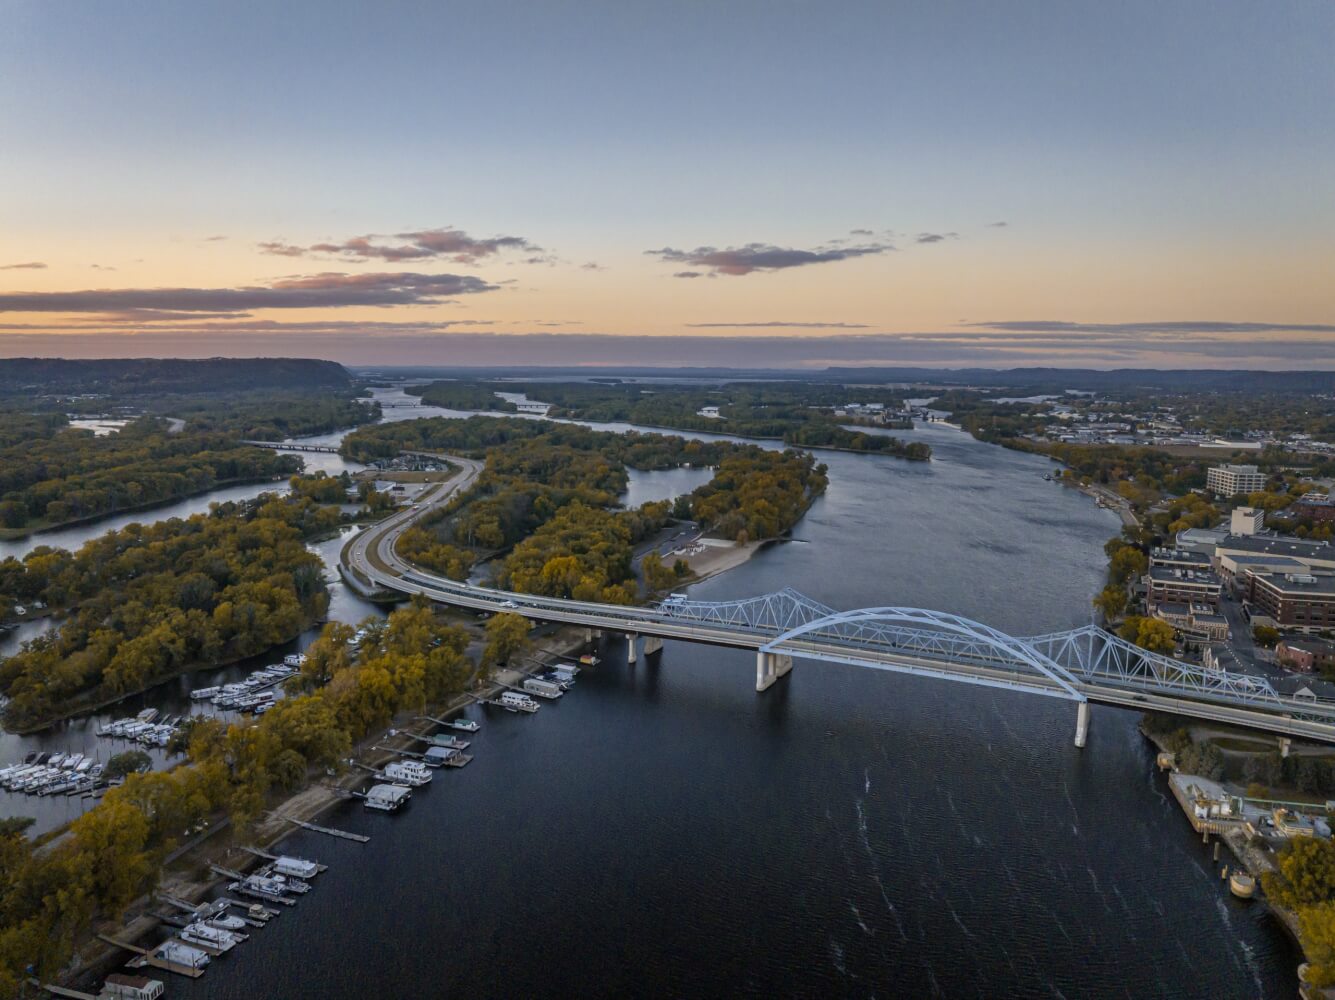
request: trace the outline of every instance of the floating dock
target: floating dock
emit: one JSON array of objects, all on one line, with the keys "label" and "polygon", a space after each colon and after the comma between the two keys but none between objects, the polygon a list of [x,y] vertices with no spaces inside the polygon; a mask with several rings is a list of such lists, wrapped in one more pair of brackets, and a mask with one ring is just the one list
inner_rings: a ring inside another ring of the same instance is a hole
[{"label": "floating dock", "polygon": [[326,827],[300,820],[293,819],[289,817],[283,817],[287,821],[305,829],[361,843],[369,842],[370,836],[357,834]]},{"label": "floating dock", "polygon": [[179,975],[194,979],[203,975],[204,969],[160,958],[149,950],[101,934],[97,937],[106,943],[136,955],[137,957],[126,964],[133,968],[140,968],[146,965]]},{"label": "floating dock", "polygon": [[[240,849],[256,857],[270,861],[278,861],[282,856],[273,854],[263,850],[247,846]],[[328,866],[315,861],[317,874],[328,870]]]}]

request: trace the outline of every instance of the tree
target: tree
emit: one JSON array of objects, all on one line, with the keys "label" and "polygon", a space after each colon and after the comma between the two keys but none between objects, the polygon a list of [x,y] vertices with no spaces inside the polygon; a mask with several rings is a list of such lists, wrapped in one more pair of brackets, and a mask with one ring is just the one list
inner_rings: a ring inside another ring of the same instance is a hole
[{"label": "tree", "polygon": [[646,554],[641,561],[641,566],[646,584],[651,591],[662,591],[671,588],[677,580],[677,574],[665,565],[659,552],[655,550]]},{"label": "tree", "polygon": [[1095,607],[1103,614],[1104,618],[1109,620],[1117,618],[1126,610],[1128,602],[1127,593],[1124,586],[1110,584],[1102,589],[1092,602]]},{"label": "tree", "polygon": [[1255,625],[1252,631],[1254,640],[1259,644],[1267,648],[1271,648],[1275,646],[1279,640],[1280,634],[1276,628],[1264,625]]},{"label": "tree", "polygon": [[1175,647],[1174,631],[1170,625],[1156,618],[1133,616],[1126,619],[1118,633],[1121,637],[1151,652],[1164,653],[1171,653]]},{"label": "tree", "polygon": [[490,666],[505,664],[511,656],[519,652],[527,646],[530,624],[523,616],[509,612],[501,612],[487,622],[485,629],[487,639],[482,656],[483,665]]},{"label": "tree", "polygon": [[106,765],[103,773],[106,780],[113,780],[124,777],[130,774],[147,770],[152,767],[152,760],[149,754],[144,751],[135,749],[123,752],[112,756]]}]

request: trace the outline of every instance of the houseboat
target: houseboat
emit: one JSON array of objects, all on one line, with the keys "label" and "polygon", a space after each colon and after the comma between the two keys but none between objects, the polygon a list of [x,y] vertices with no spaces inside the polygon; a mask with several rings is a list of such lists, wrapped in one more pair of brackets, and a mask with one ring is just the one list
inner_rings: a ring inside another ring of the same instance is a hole
[{"label": "houseboat", "polygon": [[406,785],[410,787],[418,787],[431,783],[432,775],[429,768],[419,761],[410,760],[393,762],[385,766],[383,773],[384,780],[392,783]]},{"label": "houseboat", "polygon": [[524,691],[552,701],[563,696],[564,691],[559,683],[534,677],[530,677],[525,679],[522,685]]},{"label": "houseboat", "polygon": [[376,784],[366,793],[365,808],[389,812],[395,812],[411,799],[411,787],[393,784]]},{"label": "houseboat", "polygon": [[537,712],[540,706],[530,697],[526,694],[510,691],[504,691],[497,700],[500,706],[510,711],[519,711],[531,713]]},{"label": "houseboat", "polygon": [[303,879],[309,879],[315,876],[321,869],[316,862],[292,856],[281,856],[272,863],[272,869],[275,873],[285,876]]}]

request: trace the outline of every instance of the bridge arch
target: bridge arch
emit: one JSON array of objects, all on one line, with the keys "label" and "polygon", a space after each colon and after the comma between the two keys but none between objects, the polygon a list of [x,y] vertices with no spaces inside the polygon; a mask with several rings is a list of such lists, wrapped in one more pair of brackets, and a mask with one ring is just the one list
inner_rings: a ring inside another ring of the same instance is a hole
[{"label": "bridge arch", "polygon": [[[971,619],[943,612],[907,607],[877,607],[828,614],[799,624],[781,633],[760,648],[760,656],[790,656],[796,651],[790,643],[807,635],[848,644],[851,653],[840,661],[914,673],[931,673],[931,668],[887,667],[857,653],[870,647],[905,649],[930,655],[988,661],[1012,668],[1028,669],[1051,681],[1059,690],[1042,691],[1080,702],[1086,701],[1078,680],[1069,670],[1027,642]],[[979,678],[976,683],[998,687],[1014,687],[1018,684]],[[828,655],[809,654],[828,659]]]}]

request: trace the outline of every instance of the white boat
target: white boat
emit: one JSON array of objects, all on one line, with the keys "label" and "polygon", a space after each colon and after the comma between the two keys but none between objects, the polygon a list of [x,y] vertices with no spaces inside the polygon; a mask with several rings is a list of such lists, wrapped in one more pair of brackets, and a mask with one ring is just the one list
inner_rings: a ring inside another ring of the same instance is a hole
[{"label": "white boat", "polygon": [[307,662],[307,656],[303,653],[296,653],[286,655],[283,660],[284,664],[293,668],[299,668]]},{"label": "white boat", "polygon": [[140,722],[150,723],[157,719],[159,713],[156,708],[147,708],[138,713],[136,717]]},{"label": "white boat", "polygon": [[205,952],[190,946],[178,940],[172,939],[159,946],[154,953],[158,957],[169,962],[195,969],[199,969],[207,966],[211,957]]},{"label": "white boat", "polygon": [[472,720],[462,719],[457,719],[449,723],[450,728],[457,730],[468,732],[475,732],[480,729],[480,725],[476,722]]},{"label": "white boat", "polygon": [[48,765],[55,767],[61,766],[65,759],[65,755],[61,753],[55,753],[48,761]]},{"label": "white boat", "polygon": [[247,876],[238,886],[247,890],[275,897],[282,896],[285,890],[284,884],[272,878],[260,875]]},{"label": "white boat", "polygon": [[239,942],[237,937],[227,930],[213,927],[206,923],[195,922],[190,924],[179,932],[179,938],[189,944],[199,945],[225,953],[230,950]]},{"label": "white boat", "polygon": [[524,691],[549,700],[554,700],[563,696],[564,690],[559,683],[532,677],[525,679],[522,685]]},{"label": "white boat", "polygon": [[204,922],[213,927],[229,931],[243,931],[247,924],[240,918],[224,914],[220,914],[209,918]]},{"label": "white boat", "polygon": [[197,701],[211,699],[218,694],[222,689],[218,686],[214,686],[191,690],[190,694],[190,698]]},{"label": "white boat", "polygon": [[280,885],[280,891],[301,894],[308,892],[312,887],[304,881],[279,874],[273,874],[270,866],[270,874],[263,876]]},{"label": "white boat", "polygon": [[77,765],[75,769],[78,774],[85,774],[91,770],[95,763],[94,758],[86,758]]},{"label": "white boat", "polygon": [[281,856],[273,862],[272,868],[274,872],[281,875],[305,879],[313,878],[319,871],[318,863],[309,860],[291,856]]},{"label": "white boat", "polygon": [[367,793],[365,801],[365,808],[389,812],[396,811],[411,798],[411,788],[406,786],[391,784],[376,784]]},{"label": "white boat", "polygon": [[510,711],[520,711],[530,713],[538,712],[540,705],[526,694],[510,691],[504,691],[497,700],[500,706]]},{"label": "white boat", "polygon": [[389,764],[384,768],[383,775],[384,780],[394,783],[407,785],[411,787],[419,787],[430,783],[433,777],[429,768],[419,761],[397,761]]}]

